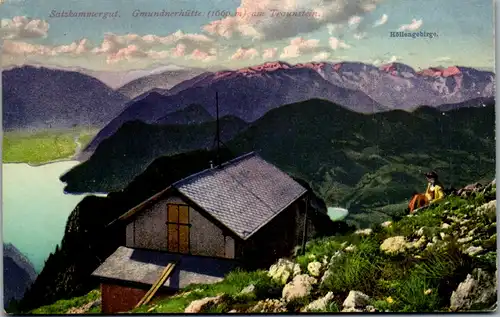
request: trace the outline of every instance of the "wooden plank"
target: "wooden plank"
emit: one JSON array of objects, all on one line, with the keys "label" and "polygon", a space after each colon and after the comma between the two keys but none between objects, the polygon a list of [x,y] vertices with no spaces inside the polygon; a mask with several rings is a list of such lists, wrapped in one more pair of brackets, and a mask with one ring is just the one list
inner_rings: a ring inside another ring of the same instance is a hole
[{"label": "wooden plank", "polygon": [[162,273],[158,279],[152,286],[150,289],[140,301],[136,304],[135,308],[146,304],[153,298],[156,293],[165,282],[169,276],[173,271],[177,263],[169,263],[165,268]]}]

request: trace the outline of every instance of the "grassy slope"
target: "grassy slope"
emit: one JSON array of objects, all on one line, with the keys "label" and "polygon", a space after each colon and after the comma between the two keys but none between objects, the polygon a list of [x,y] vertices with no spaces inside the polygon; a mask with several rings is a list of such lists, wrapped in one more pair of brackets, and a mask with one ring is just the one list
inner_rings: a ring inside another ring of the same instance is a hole
[{"label": "grassy slope", "polygon": [[[327,311],[336,312],[351,289],[364,292],[371,297],[371,303],[380,311],[403,312],[415,312],[448,311],[451,293],[473,268],[481,268],[491,273],[496,270],[496,216],[494,211],[480,217],[474,209],[486,202],[483,195],[468,200],[455,197],[448,198],[441,204],[423,211],[413,217],[406,217],[387,228],[377,227],[372,236],[364,237],[354,234],[324,238],[307,243],[307,253],[294,259],[306,273],[308,263],[330,258],[338,251],[342,251],[346,245],[354,244],[357,250],[345,253],[329,267],[333,274],[318,288],[314,290],[311,297],[287,304],[288,311],[293,312],[315,299],[331,291],[336,296]],[[209,312],[229,312],[232,308],[243,312],[258,301],[267,298],[280,298],[282,286],[267,275],[265,271],[247,272],[237,271],[229,274],[224,281],[211,285],[191,285],[173,297],[157,299],[147,305],[132,311],[139,313],[180,313],[194,300],[217,295],[223,293],[227,295],[225,301],[218,306],[209,308]],[[384,239],[395,236],[404,236],[410,240],[416,238],[415,231],[423,227],[428,240],[444,231],[448,236],[431,247],[416,249],[412,249],[397,255],[388,255],[379,250]],[[457,241],[460,224],[451,222],[448,217],[468,218],[467,230],[476,229],[473,242],[461,246]],[[471,244],[481,246],[486,250],[478,256],[469,256],[460,251]],[[252,283],[257,287],[255,293],[248,295],[239,294],[240,290]],[[442,229],[441,225],[446,222],[452,225],[449,229]],[[489,193],[489,199],[494,199],[496,189]],[[423,292],[431,289],[430,295]],[[489,307],[475,307],[486,310]]]},{"label": "grassy slope", "polygon": [[[364,292],[371,297],[371,302],[378,310],[398,312],[448,311],[451,293],[473,268],[481,268],[491,273],[496,270],[496,214],[494,209],[483,215],[477,213],[476,208],[495,198],[497,188],[493,187],[486,195],[480,195],[467,199],[448,197],[441,203],[418,213],[412,217],[404,217],[386,228],[376,225],[372,235],[365,237],[353,233],[327,237],[310,241],[306,246],[306,253],[293,259],[305,273],[310,262],[328,260],[340,250],[341,255],[329,268],[333,274],[319,287],[316,287],[311,296],[288,304],[288,311],[293,312],[315,299],[329,292],[335,293],[334,302],[328,306],[328,311],[334,312],[338,310],[350,290],[358,290]],[[268,298],[280,298],[282,286],[279,282],[271,280],[266,271],[247,272],[238,270],[230,273],[222,282],[214,284],[191,285],[171,297],[155,298],[151,303],[133,310],[134,313],[181,313],[194,300],[226,293],[224,302],[217,306],[209,308],[209,312],[227,312],[233,309],[244,311],[260,300]],[[380,246],[385,239],[396,236],[404,236],[409,241],[419,239],[415,232],[424,227],[423,232],[429,242],[434,237],[440,237],[441,232],[446,233],[447,237],[438,239],[434,246],[425,248],[427,242],[420,248],[409,249],[405,252],[397,255],[388,255],[380,251]],[[34,313],[65,313],[69,308],[82,306],[95,300],[97,292],[93,291],[85,296],[61,301],[30,311]],[[484,251],[477,256],[467,256],[461,251],[472,245],[484,247]],[[457,240],[466,234],[474,229],[473,240],[464,244],[459,244]],[[251,284],[255,285],[255,293],[246,295],[239,294],[242,289]],[[354,251],[346,252],[345,247],[351,245],[357,246]],[[441,228],[444,222],[450,224],[449,228]],[[98,313],[99,309],[95,308],[88,313]],[[431,293],[426,295],[423,291],[431,289]],[[488,307],[475,307],[482,310]]]},{"label": "grassy slope", "polygon": [[[67,314],[68,310],[81,307],[86,304],[91,303],[95,301],[100,299],[101,294],[99,290],[94,290],[85,295],[69,299],[60,300],[50,305],[43,306],[33,310],[28,313],[31,314],[44,314],[48,315],[53,314]],[[100,313],[100,307],[98,306],[93,308],[87,312],[91,314]]]},{"label": "grassy slope", "polygon": [[78,136],[83,148],[88,143],[98,131],[91,129],[76,129],[72,130],[63,130],[45,131],[32,133],[28,132],[4,132],[3,137],[3,163],[17,163],[21,162],[33,164],[39,164],[61,159],[67,159],[73,156],[76,150],[75,137]]}]

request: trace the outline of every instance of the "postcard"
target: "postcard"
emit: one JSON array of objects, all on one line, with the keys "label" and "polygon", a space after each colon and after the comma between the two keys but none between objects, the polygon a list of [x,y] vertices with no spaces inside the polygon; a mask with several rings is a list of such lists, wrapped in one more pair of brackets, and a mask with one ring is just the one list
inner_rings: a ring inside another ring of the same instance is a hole
[{"label": "postcard", "polygon": [[466,0],[391,1],[387,0],[46,0],[0,0],[2,93],[2,205],[4,314],[30,314],[307,313],[448,312],[493,311],[497,309],[495,134],[494,10],[492,1]]}]

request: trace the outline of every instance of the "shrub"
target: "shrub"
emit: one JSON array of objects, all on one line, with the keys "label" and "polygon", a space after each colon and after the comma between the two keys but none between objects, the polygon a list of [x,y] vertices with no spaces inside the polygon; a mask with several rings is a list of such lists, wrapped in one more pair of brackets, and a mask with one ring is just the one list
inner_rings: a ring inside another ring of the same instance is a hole
[{"label": "shrub", "polygon": [[339,259],[334,267],[329,269],[333,271],[324,282],[321,287],[323,291],[332,291],[335,293],[346,293],[353,289],[365,292],[369,291],[375,283],[378,275],[378,268],[371,258],[362,253],[356,253],[351,255],[347,255]]}]

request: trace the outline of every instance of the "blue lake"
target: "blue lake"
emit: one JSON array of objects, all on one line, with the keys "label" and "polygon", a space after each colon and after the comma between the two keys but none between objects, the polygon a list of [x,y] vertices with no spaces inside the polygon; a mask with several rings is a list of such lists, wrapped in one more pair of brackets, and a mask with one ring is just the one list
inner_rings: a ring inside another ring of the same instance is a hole
[{"label": "blue lake", "polygon": [[2,164],[2,223],[3,241],[12,243],[33,263],[36,271],[40,272],[49,254],[55,250],[57,244],[61,242],[64,232],[68,216],[85,195],[70,195],[63,192],[64,184],[58,178],[80,162],[74,161],[63,161],[34,167],[23,163]]}]

